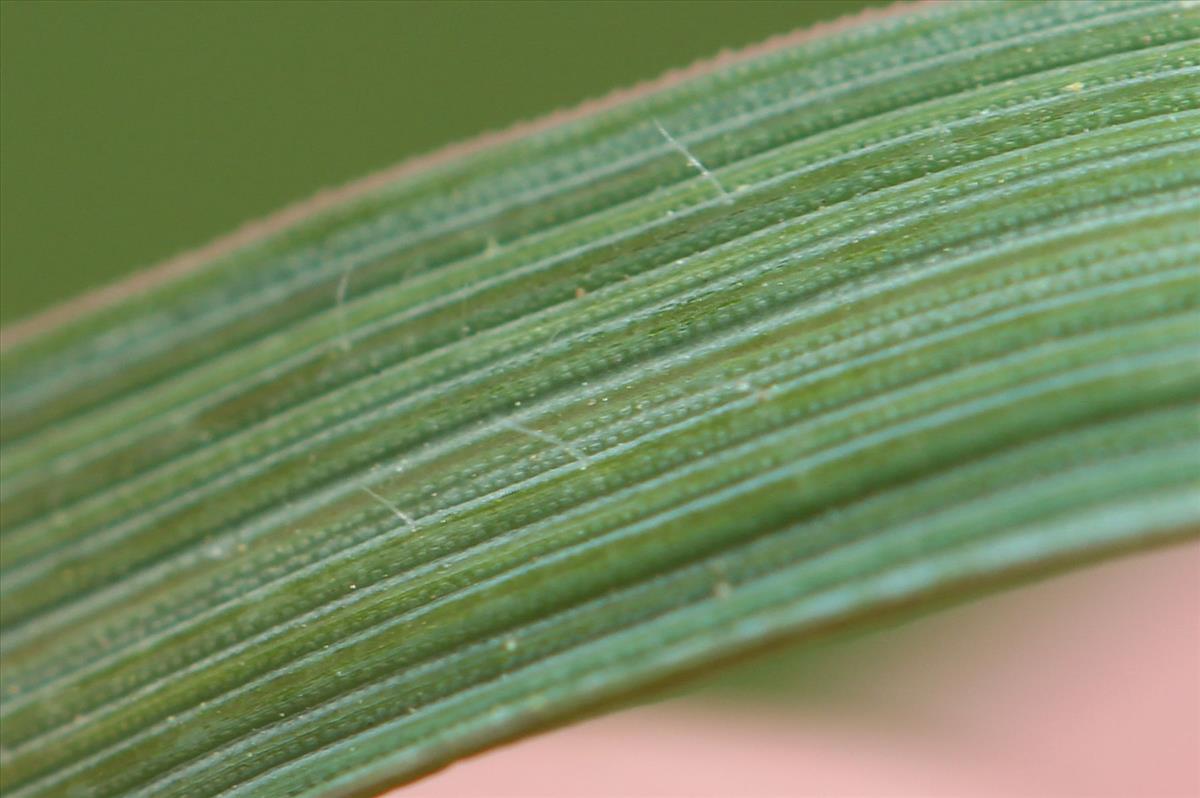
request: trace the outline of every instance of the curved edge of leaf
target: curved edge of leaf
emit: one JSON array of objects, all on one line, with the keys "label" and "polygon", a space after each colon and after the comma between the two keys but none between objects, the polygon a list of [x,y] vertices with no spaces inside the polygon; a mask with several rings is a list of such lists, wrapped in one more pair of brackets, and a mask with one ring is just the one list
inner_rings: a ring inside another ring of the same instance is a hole
[{"label": "curved edge of leaf", "polygon": [[[629,133],[630,182],[596,168],[598,188],[559,226],[519,228],[502,247],[470,213],[447,214],[475,249],[447,236],[441,272],[381,271],[355,307],[342,308],[350,266],[333,262],[311,293],[324,305],[210,352],[178,370],[148,358],[145,381],[112,379],[113,392],[77,401],[50,378],[45,393],[63,403],[27,426],[20,490],[5,494],[25,515],[7,528],[4,649],[6,765],[21,760],[13,798],[72,788],[99,795],[370,795],[481,749],[586,714],[658,683],[788,640],[968,596],[1089,560],[1193,537],[1200,531],[1196,441],[1195,314],[1200,303],[1197,130],[1196,56],[1185,47],[1200,36],[1195,6],[1117,4],[953,7],[981,14],[1064,14],[1031,64],[1019,64],[1018,34],[987,51],[1007,64],[979,81],[950,74],[943,92],[895,109],[884,101],[904,84],[859,75],[861,117],[825,107],[827,129],[780,123],[769,148],[724,151],[720,130],[701,142],[728,156],[715,173],[746,176],[747,186],[714,199],[704,177],[726,190],[661,124],[646,130],[661,159]],[[157,288],[215,258],[254,258],[295,232],[323,252],[324,221],[383,187],[494,153],[469,144],[377,176],[137,280],[16,329],[6,340],[29,361],[105,326],[109,310],[128,315],[130,341]],[[903,5],[789,37],[566,115],[572,121],[622,109],[628,101],[814,37],[908,10]],[[60,468],[94,480],[58,508]],[[1009,475],[961,497],[954,491],[987,465]],[[493,139],[508,144],[565,120],[559,116]],[[936,151],[900,145],[933,129],[944,147]],[[272,437],[283,421],[311,424],[297,441]],[[563,228],[570,258],[537,249]],[[1026,473],[1028,451],[1045,440],[1058,447]],[[162,433],[123,428],[140,410]],[[286,352],[278,374],[252,358]],[[510,286],[439,305],[515,275]],[[1091,70],[1093,102],[1072,70]],[[846,155],[829,133],[852,129]],[[459,268],[472,280],[434,282]],[[68,318],[61,340],[44,328]],[[644,556],[659,572],[621,561]],[[617,545],[639,523],[637,545]],[[934,78],[940,55],[920,64]],[[270,765],[245,765],[260,750]]]},{"label": "curved edge of leaf", "polygon": [[[443,744],[433,742],[415,766],[407,752],[392,762],[347,775],[330,786],[330,792],[313,793],[334,798],[371,798],[442,770],[460,760],[538,734],[658,698],[663,692],[706,677],[712,670],[770,654],[773,650],[807,641],[817,642],[847,629],[901,623],[974,600],[1114,558],[1167,547],[1193,543],[1200,534],[1200,508],[1194,507],[1160,527],[1149,527],[1130,537],[1128,528],[1108,540],[1084,539],[1053,553],[1042,552],[1026,560],[986,551],[987,546],[957,556],[982,562],[992,554],[1008,560],[1003,567],[949,575],[945,581],[912,579],[913,571],[902,568],[885,571],[861,583],[864,593],[875,593],[873,600],[860,604],[844,604],[831,611],[805,613],[805,607],[786,608],[786,620],[745,619],[745,623],[716,631],[713,637],[683,651],[657,651],[620,678],[598,673],[589,691],[547,713],[539,707],[541,699],[535,695],[511,708],[511,715],[484,722],[469,735]],[[957,562],[954,554],[917,565],[918,570]]]},{"label": "curved edge of leaf", "polygon": [[0,354],[11,353],[76,324],[84,323],[115,305],[127,303],[245,249],[255,247],[294,228],[357,201],[401,180],[411,179],[448,164],[460,163],[472,156],[605,111],[690,80],[789,47],[794,47],[848,30],[950,0],[896,0],[884,6],[866,8],[830,21],[817,23],[735,50],[727,50],[714,57],[700,59],[689,66],[668,70],[664,74],[557,111],[468,138],[410,158],[347,183],[325,189],[211,241],[24,318],[0,325]]}]

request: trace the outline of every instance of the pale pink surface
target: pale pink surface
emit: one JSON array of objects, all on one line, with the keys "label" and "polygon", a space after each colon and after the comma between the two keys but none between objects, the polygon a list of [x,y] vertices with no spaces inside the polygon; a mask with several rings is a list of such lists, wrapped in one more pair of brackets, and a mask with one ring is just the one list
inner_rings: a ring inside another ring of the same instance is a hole
[{"label": "pale pink surface", "polygon": [[791,697],[772,702],[715,696],[711,691],[605,717],[484,753],[392,794],[389,798],[599,798],[603,796],[826,796],[935,797],[1098,796],[1160,798],[1200,794],[1200,547],[1193,544],[1107,563],[817,650],[797,660],[793,676],[770,675],[787,685]]}]

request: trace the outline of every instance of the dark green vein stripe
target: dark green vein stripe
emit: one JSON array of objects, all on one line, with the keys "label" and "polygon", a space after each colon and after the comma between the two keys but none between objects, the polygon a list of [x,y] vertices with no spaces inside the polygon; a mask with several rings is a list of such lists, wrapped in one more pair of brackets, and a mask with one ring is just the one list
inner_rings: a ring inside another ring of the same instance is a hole
[{"label": "dark green vein stripe", "polygon": [[734,64],[586,117],[395,180],[177,279],[5,351],[0,384],[0,790],[16,796],[364,795],[499,740],[753,645],[1057,564],[1196,534],[1200,518],[1200,10],[1187,2],[994,3],[933,7]]},{"label": "dark green vein stripe", "polygon": [[[45,492],[42,496],[12,496],[22,483],[10,477],[2,508],[13,525],[51,505],[60,508],[71,496],[108,483],[174,452],[209,444],[225,430],[235,430],[266,412],[266,407],[278,411],[290,404],[289,393],[300,397],[339,385],[346,369],[379,371],[397,356],[396,342],[413,341],[413,330],[428,327],[429,318],[422,314],[412,317],[410,323],[389,328],[367,340],[354,339],[352,352],[320,346],[296,368],[263,381],[259,376],[248,390],[237,387],[236,377],[221,369],[205,380],[200,391],[224,386],[217,399],[189,412],[177,407],[158,424],[132,424],[135,419],[143,420],[154,412],[140,400],[124,412],[115,413],[107,424],[122,430],[146,430],[136,434],[146,449],[118,446],[112,439],[100,441],[95,448],[99,457],[88,471],[73,465],[81,458],[78,439],[67,439],[60,445],[73,447],[69,457],[55,462],[26,463],[28,477]],[[937,165],[937,172],[965,159],[978,159],[987,154],[978,152],[980,128],[972,124],[954,132],[955,124],[946,129],[941,121],[936,129],[930,129],[906,145],[908,150],[928,146],[928,141],[949,135],[964,143],[959,154]],[[905,150],[892,148],[875,153],[859,163],[835,164],[828,174],[843,172],[851,165],[866,175],[865,183],[877,182],[881,174],[894,175],[893,181],[923,180],[923,172],[907,174],[881,169],[881,164],[893,163],[905,157]],[[1101,97],[1102,116],[1093,110],[1075,119],[1060,117],[1060,135],[1068,135],[1072,129],[1094,132],[1121,117],[1116,96]],[[1193,92],[1160,112],[1171,114],[1159,121],[1172,129],[1163,131],[1162,136],[1191,136],[1197,123],[1192,115],[1179,113],[1182,107],[1195,106],[1200,93]],[[581,261],[576,255],[566,261],[577,278],[565,283],[587,285],[598,267],[594,259]],[[808,207],[821,207],[838,200],[837,192],[857,190],[851,185],[817,191]],[[52,468],[64,477],[51,488],[37,481],[37,471],[28,472],[33,467]],[[445,312],[447,329],[461,337],[463,310]],[[1075,145],[1080,158],[1095,157],[1104,149],[1105,139],[1101,136],[1094,146]],[[999,138],[994,144],[998,152],[1030,145],[1029,141]],[[249,360],[256,371],[280,353],[274,347]],[[821,172],[802,172],[803,177],[823,187],[829,178]],[[1115,143],[1137,141],[1134,136],[1117,132],[1108,138]],[[660,219],[674,201],[669,196],[665,203],[658,203],[654,215]],[[762,176],[762,165],[757,170],[732,179],[754,181]],[[322,326],[338,326],[341,320],[336,312],[323,318]],[[622,260],[625,276],[638,271],[637,261]],[[1026,112],[1030,123],[1050,109],[1038,107]],[[1051,90],[1061,97],[1060,78],[1046,80]],[[521,252],[500,258],[500,263],[520,263]],[[19,449],[6,455],[6,460],[20,462],[24,457]],[[1058,150],[1070,151],[1069,143],[1051,142]],[[1155,137],[1147,131],[1140,131],[1147,145]],[[282,343],[293,339],[291,330],[277,339]],[[246,356],[239,352],[230,357],[237,362],[246,361]],[[476,352],[488,352],[474,340],[470,342]],[[653,235],[662,236],[661,223],[652,227]],[[455,353],[463,349],[462,343],[448,345]],[[1135,100],[1140,113],[1151,110]],[[407,357],[421,354],[415,350],[401,354]],[[442,286],[435,291],[446,293],[450,286]],[[362,319],[352,318],[349,323],[360,324]],[[576,236],[584,231],[567,231]],[[180,397],[167,397],[172,403]],[[667,251],[668,257],[678,253]],[[629,247],[617,250],[618,255]],[[65,483],[79,488],[61,486]]]},{"label": "dark green vein stripe", "polygon": [[[1178,151],[1180,156],[1175,155],[1176,150],[1169,148],[1164,148],[1164,155],[1159,157],[1163,157],[1174,158],[1177,162],[1182,157],[1183,159],[1175,173],[1169,180],[1187,180],[1192,179],[1192,170],[1189,169],[1189,164],[1195,162],[1195,158],[1190,158],[1190,162],[1186,156],[1190,155],[1190,151],[1186,149]],[[20,618],[19,601],[11,598],[5,601],[5,611],[0,611],[0,617],[4,617],[8,619]],[[28,534],[29,538],[44,541],[54,541],[55,537],[53,533],[48,534],[46,529],[41,529],[33,528]],[[16,575],[8,574],[6,580],[5,593],[12,589],[13,585],[19,586],[24,578],[19,576],[20,572],[18,569]],[[1087,197],[1086,189],[1086,182],[1083,180],[1078,180],[1069,190],[1077,194],[1082,197]],[[68,527],[66,528],[78,529],[78,522],[73,520],[69,514],[62,514],[61,528]],[[1136,174],[1131,166],[1130,168],[1120,174],[1125,178],[1133,178]],[[1136,188],[1127,184],[1127,186],[1122,188],[1122,192],[1136,192]],[[459,416],[462,420],[455,423],[460,425],[462,421],[472,420],[472,416],[468,415]],[[478,380],[474,380],[474,383],[469,387],[473,390],[480,390]],[[1105,163],[1100,172],[1100,178],[1103,178],[1104,174],[1109,168]],[[492,408],[497,408],[498,402],[492,398],[491,405]],[[1011,224],[1019,220],[1009,217],[1007,223]],[[695,313],[694,308],[686,306],[685,311]],[[924,245],[937,244],[936,240],[932,241],[925,241]],[[232,466],[232,463],[225,462],[221,464],[225,468]],[[1138,161],[1138,158],[1133,157],[1129,160],[1133,162]],[[1036,190],[1036,181],[1031,181],[1034,185],[1034,190]],[[720,298],[720,302],[726,302],[726,298]],[[358,421],[361,427],[361,418],[365,417],[361,415]],[[420,439],[416,439],[415,442],[420,444]],[[88,524],[84,524],[84,528],[89,528]],[[520,396],[516,396],[516,400],[520,400]],[[108,522],[114,520],[114,518],[109,518]],[[1154,166],[1144,167],[1154,169]],[[92,558],[92,552],[87,555]],[[61,563],[56,563],[56,566],[61,566]],[[174,544],[178,546],[178,539]],[[220,452],[220,447],[215,451]],[[997,211],[1004,211],[1002,208]],[[1078,185],[1078,191],[1075,190]],[[1050,199],[1052,203],[1052,197]]]},{"label": "dark green vein stripe", "polygon": [[[153,735],[137,734],[122,746],[124,753],[104,767],[114,780],[109,790],[125,790],[167,762],[186,762],[190,751],[207,751],[218,739],[237,740],[258,723],[274,723],[298,706],[310,707],[318,695],[339,696],[347,685],[360,685],[366,674],[390,675],[403,665],[399,652],[409,650],[420,659],[449,646],[451,651],[471,640],[513,632],[512,622],[563,603],[546,599],[545,590],[565,590],[575,596],[590,581],[609,586],[615,578],[635,582],[668,567],[662,558],[690,560],[719,550],[751,533],[739,520],[739,505],[754,498],[762,523],[755,528],[770,528],[769,518],[790,519],[804,506],[838,506],[828,497],[864,489],[881,480],[895,479],[912,468],[927,469],[970,452],[1033,438],[1039,431],[1030,426],[1025,402],[1039,405],[1038,426],[1043,432],[1074,427],[1086,419],[1099,420],[1176,396],[1195,395],[1199,378],[1179,368],[1184,358],[1198,354],[1194,345],[1187,350],[1140,361],[1146,366],[1118,363],[1063,373],[1006,394],[974,400],[898,424],[816,455],[817,466],[802,457],[677,509],[619,531],[616,537],[630,556],[611,560],[611,539],[597,538],[545,560],[532,559],[511,575],[496,580],[503,585],[516,578],[526,589],[509,588],[492,596],[485,581],[457,599],[427,607],[423,615],[455,617],[455,622],[433,623],[431,618],[391,624],[387,629],[401,647],[388,647],[369,636],[351,642],[362,654],[349,657],[343,646],[302,659],[271,680],[247,685],[232,694],[243,711],[231,714],[216,700],[194,711],[210,721],[164,722]],[[1133,378],[1151,389],[1133,400],[1095,401],[1105,385]],[[861,460],[883,447],[889,452],[888,468],[862,472]],[[930,450],[925,436],[913,433],[931,428],[944,430],[937,437],[951,449]],[[551,579],[545,573],[563,569],[590,575],[583,582]],[[339,661],[340,673],[329,673],[327,657]],[[669,541],[682,535],[689,542],[686,547],[672,546]],[[369,723],[368,716],[355,714],[347,723]],[[206,730],[200,741],[188,729],[198,726]],[[1005,420],[1005,424],[980,423],[984,420]],[[582,561],[594,566],[580,571]],[[266,760],[256,757],[255,768]]]},{"label": "dark green vein stripe", "polygon": [[[113,335],[106,345],[121,347],[108,375],[120,384],[146,384],[143,369],[130,369],[131,347],[144,346],[170,351],[146,362],[144,373],[159,375],[173,367],[197,362],[230,343],[225,335],[248,341],[267,324],[278,327],[287,319],[328,307],[343,269],[336,247],[332,253],[322,246],[320,262],[305,254],[281,257],[278,266],[241,279],[250,285],[230,285],[228,279],[219,284],[218,296],[205,304],[219,317],[222,335],[212,341],[211,321],[192,330],[175,314],[157,321],[154,328],[147,328],[145,316],[139,319],[143,329]],[[1092,58],[1116,51],[1194,38],[1200,19],[1196,14],[1170,14],[1167,9],[1138,4],[1094,5],[1083,11],[1048,10],[1046,23],[1052,25],[1054,17],[1066,22],[1062,40],[1041,48],[1034,69],[1042,69]],[[977,44],[978,39],[991,39],[997,32],[974,31],[963,41],[949,36],[928,38],[950,56],[977,65],[972,73],[956,68],[953,63],[934,62],[923,72],[884,70],[885,86],[867,88],[862,97],[871,113],[922,100],[921,91],[936,95],[1025,74],[1031,60],[1016,42]],[[652,174],[659,183],[672,174],[680,180],[694,175],[662,141],[655,129],[644,121],[656,113],[655,107],[640,108],[642,122],[627,121],[637,132],[629,146],[636,152],[650,147],[659,151],[660,168]],[[75,386],[53,385],[57,398],[68,397],[75,406],[100,400],[91,395],[106,385],[90,366],[104,363],[94,357],[77,358],[72,369],[57,369],[54,378],[77,380]],[[817,109],[803,114],[805,131],[819,131],[831,113],[836,125],[855,119],[853,104],[835,94],[817,98]],[[504,242],[513,237],[496,224],[475,220],[457,251],[463,254],[485,250],[488,240]],[[339,234],[360,247],[363,240],[379,241],[382,230],[369,233],[346,231]],[[6,436],[20,435],[27,422],[18,417],[6,420]],[[231,304],[249,305],[241,313],[242,330],[227,320]],[[1004,56],[981,60],[972,48],[982,46],[1000,49]],[[181,301],[194,300],[195,287],[172,286]],[[31,413],[48,414],[53,408],[30,398]],[[298,274],[302,284],[289,293],[280,282]],[[738,86],[740,99],[756,97],[754,87]],[[742,146],[771,146],[753,144],[759,136],[733,138]],[[310,284],[314,265],[324,275],[319,285]],[[178,337],[184,333],[196,351],[193,356]],[[261,305],[262,298],[272,299],[274,310],[267,313]],[[1095,35],[1107,25],[1120,35]],[[611,151],[597,157],[603,164],[612,163]],[[399,275],[414,268],[412,261],[401,265]],[[388,215],[377,209],[374,223]],[[1028,31],[1030,20],[1024,19],[1019,29]],[[380,276],[389,283],[398,272]],[[330,230],[323,241],[338,240]],[[358,278],[370,282],[371,278],[365,271]],[[19,396],[12,396],[8,404],[16,406]],[[1047,34],[1044,29],[1034,35],[1035,40]],[[917,64],[926,56],[923,52],[914,60]],[[216,274],[200,276],[215,281]],[[859,90],[851,86],[850,98]],[[690,128],[680,119],[680,128]]]},{"label": "dark green vein stripe", "polygon": [[[1004,380],[1017,380],[1024,371],[1016,371],[1010,367],[1000,369],[994,364],[985,364],[982,368],[969,369],[961,375],[952,375],[949,381],[926,381],[908,392],[916,397],[960,396],[952,388],[956,385],[971,385],[975,391],[995,390],[997,380],[1001,386]],[[1008,357],[1009,362],[1022,362],[1022,370],[1034,369],[1031,373],[1048,371],[1052,373],[1062,367],[1063,363],[1077,363],[1104,357],[1112,354],[1110,346],[1104,336],[1091,336],[1066,347],[1052,348],[1040,358]],[[791,396],[793,401],[802,400],[801,407],[821,406],[820,393],[815,393],[804,383],[787,390],[780,390],[780,396],[762,404],[756,412],[769,415],[773,406]],[[886,396],[868,404],[867,409],[874,413],[876,418],[875,424],[886,423],[894,419],[903,417],[903,409],[906,400],[902,400],[903,393],[899,396]],[[1138,343],[1132,345],[1143,347],[1152,345],[1155,340],[1178,340],[1178,325],[1163,327],[1160,323],[1158,334],[1153,336],[1144,334],[1128,336],[1127,340]],[[796,443],[786,443],[797,438],[810,441],[809,446],[818,439],[812,431],[800,429],[786,436],[783,443],[776,443],[775,448],[791,452]],[[705,464],[703,469],[716,475],[736,474],[741,472],[720,461],[713,461]],[[834,414],[833,418],[825,422],[831,433],[844,436],[844,414]],[[397,604],[395,595],[381,597],[386,603],[378,605],[387,618],[404,606]],[[232,660],[229,664],[235,679],[231,684],[240,684],[246,676],[246,663]],[[327,573],[325,582],[332,582],[343,595],[354,593],[347,585],[339,585],[342,580]],[[296,630],[302,638],[321,634],[320,627],[305,623],[304,628],[312,627],[311,631]],[[761,459],[764,455],[761,446],[751,446],[742,455],[750,454],[754,458]],[[532,535],[542,546],[552,539],[545,530]],[[1125,310],[1131,303],[1129,296],[1121,296],[1117,306]],[[407,589],[414,590],[421,596],[420,588],[405,579],[396,585],[404,584]],[[152,702],[161,704],[164,697],[159,690],[151,694]],[[328,646],[331,641],[329,637],[316,637],[317,646]],[[622,462],[618,461],[609,465],[609,471],[621,470]],[[577,471],[567,476],[577,479],[591,477]],[[628,454],[625,459],[636,463],[639,451]],[[442,580],[448,575],[435,571],[433,575],[435,582]],[[205,674],[205,681],[211,684],[214,677],[211,671]],[[702,490],[709,491],[715,486],[710,483],[702,483]],[[527,544],[523,544],[516,550],[527,556]],[[1061,324],[1061,319],[1053,316],[1046,323]],[[717,419],[715,426],[711,421],[708,426],[720,430],[722,423]],[[1196,378],[1185,374],[1178,378],[1194,382]],[[591,471],[604,468],[606,464],[599,461]],[[355,578],[352,571],[342,577],[347,580]],[[494,554],[487,562],[492,565],[498,561]],[[995,331],[986,329],[983,331],[995,338]],[[989,374],[989,380],[980,379],[983,374]],[[452,527],[445,530],[445,534],[452,534]],[[284,652],[289,656],[293,656],[295,652]],[[1193,358],[1198,350],[1192,349]],[[855,413],[863,412],[852,407]],[[557,523],[554,519],[550,519],[551,524]],[[403,627],[395,630],[402,633]],[[339,626],[338,632],[345,631]],[[394,663],[390,659],[388,667]],[[695,481],[694,475],[688,478]],[[625,524],[631,520],[626,517]]]},{"label": "dark green vein stripe", "polygon": [[[1160,230],[1157,230],[1152,227],[1146,229],[1147,234],[1151,236],[1152,241],[1155,237],[1160,235]],[[1182,212],[1184,220],[1188,220],[1186,219],[1189,218],[1193,211],[1183,209]],[[386,488],[389,492],[397,490],[397,487],[400,487],[402,491],[407,487],[413,487],[411,486],[405,486],[401,485],[396,487],[390,487]],[[1145,219],[1135,223],[1136,224],[1146,224]],[[91,646],[95,646],[101,641],[95,641],[91,643]],[[437,486],[434,486],[434,492],[437,492]],[[361,495],[355,498],[357,498],[361,501]],[[331,532],[337,532],[336,528]]]},{"label": "dark green vein stripe", "polygon": [[[888,345],[887,329],[902,330],[911,337],[928,330],[951,329],[956,334],[969,332],[969,326],[954,330],[953,324],[963,325],[970,318],[994,313],[1034,297],[1050,297],[1064,288],[1073,289],[1101,280],[1147,273],[1147,269],[1160,270],[1172,264],[1195,263],[1196,245],[1187,245],[1181,250],[1167,250],[1149,262],[1138,255],[1121,262],[1094,266],[1081,273],[1068,272],[1065,278],[1048,278],[1043,276],[1093,261],[1101,254],[1117,255],[1109,238],[1095,239],[1095,224],[1073,231],[1074,247],[1068,247],[1059,261],[1045,261],[1046,251],[1035,238],[1024,253],[1000,250],[987,260],[1013,265],[1012,269],[994,273],[984,272],[981,280],[947,282],[947,272],[926,276],[926,280],[937,278],[944,282],[933,295],[919,282],[890,303],[875,311],[864,297],[870,294],[844,297],[854,301],[860,314],[839,324],[831,324],[830,306],[819,312],[804,314],[799,322],[779,330],[771,336],[785,342],[782,350],[768,357],[752,348],[740,356],[724,351],[725,358],[717,362],[721,370],[705,369],[681,381],[681,387],[709,385],[717,386],[715,395],[711,390],[692,399],[684,392],[681,403],[675,391],[657,399],[632,385],[623,386],[624,397],[615,397],[608,416],[602,420],[606,435],[621,438],[628,434],[620,432],[623,417],[631,417],[631,433],[655,428],[654,416],[646,416],[641,412],[661,404],[664,398],[672,402],[664,408],[668,418],[680,418],[680,410],[691,406],[702,412],[716,403],[726,403],[767,387],[800,368],[806,370],[840,361],[839,374],[860,357]],[[221,566],[219,561],[210,561],[205,568],[192,567],[189,573],[179,573],[170,583],[177,603],[193,613],[219,600],[237,595],[213,583],[205,573]],[[80,642],[82,647],[74,654],[59,649],[53,657],[55,666],[48,671],[41,668],[36,675],[39,679],[46,678],[70,662],[92,664],[97,646],[110,649],[121,640],[118,628],[107,625],[117,618],[110,607],[104,610],[104,625],[96,629],[97,637],[87,636]],[[538,422],[539,427],[551,430],[556,436],[588,451],[597,452],[594,443],[579,438],[579,429],[561,423],[576,414],[563,407]],[[1185,213],[1179,231],[1148,225],[1145,216],[1132,219],[1129,224],[1141,228],[1149,239],[1164,244],[1191,231],[1190,216]],[[391,496],[402,505],[426,514],[420,494],[413,494],[410,486],[376,482],[375,487]],[[498,462],[491,463],[493,488],[502,488],[513,480],[531,476],[526,460],[529,453],[518,447],[514,463],[520,470],[506,479],[501,472],[496,482]],[[1028,284],[1016,283],[1013,289],[980,293],[984,289],[1011,286],[1031,252],[1039,253],[1043,259],[1032,276],[1044,275]],[[307,561],[292,558],[282,563],[263,561],[253,573],[261,579],[280,573],[292,573]],[[844,343],[821,346],[806,342],[805,330],[816,327],[825,336],[840,337],[839,328],[856,334]],[[162,617],[163,607],[159,603],[158,616],[141,616],[131,626],[146,635],[173,616]],[[455,495],[453,482],[433,482],[431,486],[444,500],[438,506],[446,508],[465,497]],[[369,530],[378,529],[380,508],[366,498]],[[270,557],[276,548],[268,540],[261,546],[247,547],[246,558],[253,559],[261,552]],[[178,576],[201,577],[196,589],[183,592]],[[554,458],[537,472],[572,458],[551,448],[548,453]],[[764,339],[768,328],[750,330],[749,347]],[[345,497],[348,502],[361,504],[365,497],[353,490]],[[512,430],[492,429],[490,434],[513,437]],[[450,478],[454,479],[457,462],[452,458],[448,464]],[[382,521],[385,530],[394,523],[385,511]],[[303,550],[311,552],[317,539],[310,538]],[[245,590],[253,584],[243,580],[236,589]],[[912,315],[914,295],[921,313]],[[60,694],[53,704],[70,704]],[[1059,226],[1057,232],[1072,233],[1071,227]],[[330,532],[343,536],[349,531],[335,528]],[[1187,301],[1187,291],[1177,295],[1176,299]],[[596,400],[590,399],[579,404],[595,406]],[[388,535],[377,545],[390,545]],[[1025,313],[1036,311],[1035,305],[1025,309]],[[693,371],[696,364],[694,360],[688,367]],[[885,319],[889,322],[880,328],[880,322]],[[412,467],[427,469],[415,462]],[[479,481],[477,475],[471,475],[473,482]],[[652,379],[647,387],[654,391]],[[1088,244],[1080,250],[1081,241]],[[1136,305],[1128,308],[1136,313]],[[554,426],[546,425],[551,418]]]}]

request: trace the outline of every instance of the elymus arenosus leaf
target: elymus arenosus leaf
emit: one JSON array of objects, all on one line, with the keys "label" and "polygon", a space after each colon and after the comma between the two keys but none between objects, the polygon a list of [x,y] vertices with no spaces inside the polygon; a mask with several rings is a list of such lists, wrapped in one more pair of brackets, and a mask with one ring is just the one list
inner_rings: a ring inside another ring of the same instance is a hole
[{"label": "elymus arenosus leaf", "polygon": [[1200,7],[1194,2],[1070,2],[906,6],[767,44],[536,124],[399,168],[4,333],[0,505],[0,784],[5,796],[368,796],[480,749],[765,645],[973,592],[1091,558],[1194,536],[1200,522]]}]

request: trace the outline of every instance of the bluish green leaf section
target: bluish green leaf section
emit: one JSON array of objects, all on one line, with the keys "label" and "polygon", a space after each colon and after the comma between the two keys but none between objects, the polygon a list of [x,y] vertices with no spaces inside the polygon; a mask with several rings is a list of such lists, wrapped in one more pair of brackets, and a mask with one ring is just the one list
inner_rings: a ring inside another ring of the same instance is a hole
[{"label": "bluish green leaf section", "polygon": [[0,372],[0,785],[6,798],[150,796],[367,796],[487,746],[750,650],[1112,553],[1184,539],[1200,529],[1200,13],[1196,2],[1069,2],[928,5],[729,64],[616,106],[404,177],[211,261],[203,268],[9,347]]}]

